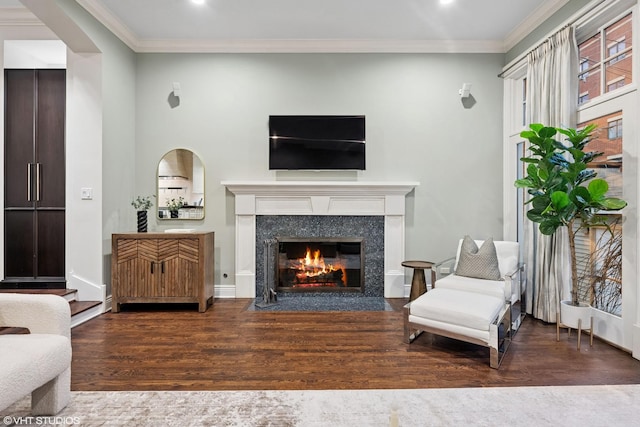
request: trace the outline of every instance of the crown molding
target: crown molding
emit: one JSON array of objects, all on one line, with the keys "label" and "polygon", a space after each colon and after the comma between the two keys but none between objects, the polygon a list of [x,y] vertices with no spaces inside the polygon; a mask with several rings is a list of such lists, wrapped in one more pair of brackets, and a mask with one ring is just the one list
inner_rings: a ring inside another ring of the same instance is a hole
[{"label": "crown molding", "polygon": [[75,1],[124,43],[131,49],[135,51],[139,43],[138,39],[134,33],[130,31],[128,27],[98,1],[94,0],[77,0]]},{"label": "crown molding", "polygon": [[502,41],[484,40],[451,41],[431,40],[394,40],[300,39],[272,39],[268,40],[258,39],[246,40],[140,40],[134,50],[140,53],[161,53],[165,52],[176,53],[182,52],[187,53],[503,53],[503,45]]},{"label": "crown molding", "polygon": [[45,26],[29,9],[22,7],[18,7],[16,8],[4,8],[0,9],[0,26]]},{"label": "crown molding", "polygon": [[571,0],[546,0],[531,14],[526,19],[516,26],[512,32],[508,34],[504,41],[503,52],[507,52],[515,46],[542,23],[548,19],[561,8],[567,4]]}]

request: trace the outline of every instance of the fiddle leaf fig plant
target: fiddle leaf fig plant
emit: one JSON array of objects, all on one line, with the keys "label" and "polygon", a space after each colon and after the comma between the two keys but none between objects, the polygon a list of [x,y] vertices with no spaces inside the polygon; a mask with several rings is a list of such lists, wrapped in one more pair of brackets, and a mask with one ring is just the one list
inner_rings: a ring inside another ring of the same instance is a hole
[{"label": "fiddle leaf fig plant", "polygon": [[[539,224],[539,231],[545,235],[553,235],[559,227],[567,227],[569,239],[572,285],[572,304],[578,306],[578,280],[575,241],[577,233],[582,229],[595,225],[606,225],[605,218],[597,214],[601,211],[620,210],[628,204],[622,199],[607,196],[609,186],[606,180],[599,178],[594,170],[588,168],[588,164],[604,154],[596,151],[585,151],[585,147],[592,139],[596,124],[591,124],[580,130],[545,126],[541,124],[532,124],[519,135],[529,141],[530,156],[521,158],[523,162],[527,163],[526,176],[515,181],[515,187],[526,188],[531,198],[527,201],[531,206],[527,213],[527,219]],[[559,134],[563,135],[566,144],[555,138]]]}]

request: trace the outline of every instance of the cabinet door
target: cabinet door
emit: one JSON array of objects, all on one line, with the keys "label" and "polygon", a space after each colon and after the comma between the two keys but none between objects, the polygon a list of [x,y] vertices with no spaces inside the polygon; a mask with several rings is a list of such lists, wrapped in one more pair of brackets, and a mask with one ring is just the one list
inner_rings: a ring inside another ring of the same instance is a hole
[{"label": "cabinet door", "polygon": [[116,243],[117,253],[115,260],[115,268],[112,274],[112,279],[113,285],[112,292],[114,298],[121,297],[135,296],[137,289],[136,285],[138,278],[138,257],[137,240],[133,239],[118,239]]},{"label": "cabinet door", "polygon": [[35,144],[36,149],[35,158],[36,163],[35,168],[35,188],[37,203],[39,207],[54,207],[61,208],[65,206],[65,80],[65,70],[37,70],[37,106]]},{"label": "cabinet door", "polygon": [[200,272],[199,251],[200,243],[200,239],[180,239],[179,244],[179,259],[180,263],[179,268],[179,282],[181,282],[184,293],[187,296],[198,296],[201,282]]},{"label": "cabinet door", "polygon": [[160,288],[163,296],[172,297],[185,296],[184,291],[179,279],[180,264],[179,259],[179,239],[159,239],[158,244],[158,254],[161,264]]},{"label": "cabinet door", "polygon": [[37,222],[37,231],[36,272],[36,276],[41,278],[46,277],[64,278],[65,274],[65,214],[64,210],[38,210],[36,214]]},{"label": "cabinet door", "polygon": [[137,241],[137,279],[134,285],[134,293],[130,296],[139,297],[159,297],[163,295],[160,285],[160,280],[162,273],[161,263],[158,254],[158,239],[141,239]]},{"label": "cabinet door", "polygon": [[20,277],[25,278],[34,276],[34,233],[35,211],[31,210],[25,211],[5,211],[5,277]]},{"label": "cabinet door", "polygon": [[34,206],[35,196],[31,185],[35,179],[34,166],[34,122],[35,76],[33,70],[5,70],[5,180],[5,208],[19,207],[30,207]]}]

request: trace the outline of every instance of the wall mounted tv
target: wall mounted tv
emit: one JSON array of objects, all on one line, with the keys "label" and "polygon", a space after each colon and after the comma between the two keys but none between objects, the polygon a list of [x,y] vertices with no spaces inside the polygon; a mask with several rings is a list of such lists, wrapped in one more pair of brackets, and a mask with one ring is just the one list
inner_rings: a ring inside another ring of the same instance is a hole
[{"label": "wall mounted tv", "polygon": [[269,120],[269,170],[365,170],[365,115],[315,115],[311,116],[293,115],[270,115]]}]

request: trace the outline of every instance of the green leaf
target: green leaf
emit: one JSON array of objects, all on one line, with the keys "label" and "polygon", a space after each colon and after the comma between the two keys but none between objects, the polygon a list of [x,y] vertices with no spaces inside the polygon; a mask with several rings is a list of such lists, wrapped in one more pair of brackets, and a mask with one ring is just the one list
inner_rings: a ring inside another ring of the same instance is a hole
[{"label": "green leaf", "polygon": [[588,185],[588,190],[591,196],[592,200],[597,200],[602,198],[607,192],[609,188],[608,183],[603,179],[597,178],[590,181]]},{"label": "green leaf", "polygon": [[602,200],[601,199],[600,203],[605,210],[619,210],[627,206],[627,202],[621,199],[617,198],[606,198]]},{"label": "green leaf", "polygon": [[570,200],[568,195],[564,192],[558,191],[556,191],[551,194],[551,201],[553,206],[556,211],[560,211],[570,204]]},{"label": "green leaf", "polygon": [[527,188],[534,187],[535,185],[533,181],[531,179],[527,178],[522,178],[524,179],[519,179],[515,181],[515,187],[520,188]]},{"label": "green leaf", "polygon": [[545,216],[530,209],[527,213],[527,218],[531,221],[535,223],[541,223],[545,220]]},{"label": "green leaf", "polygon": [[558,130],[554,127],[543,127],[537,131],[539,136],[542,138],[552,138],[556,135],[557,131]]},{"label": "green leaf", "polygon": [[533,208],[537,210],[540,213],[545,210],[550,203],[550,198],[546,195],[540,195],[532,198],[531,200]]},{"label": "green leaf", "polygon": [[536,133],[538,133],[540,130],[541,129],[545,126],[539,123],[532,123],[534,124],[530,124],[529,128],[533,130]]},{"label": "green leaf", "polygon": [[542,234],[546,235],[550,235],[554,234],[554,233],[561,224],[559,221],[545,221],[541,223],[540,224],[539,229]]},{"label": "green leaf", "polygon": [[591,195],[589,191],[584,186],[580,186],[574,188],[569,195],[570,199],[579,207],[581,207],[591,202]]},{"label": "green leaf", "polygon": [[536,132],[529,130],[525,130],[520,133],[520,137],[527,139],[529,139],[534,138],[538,136]]}]

